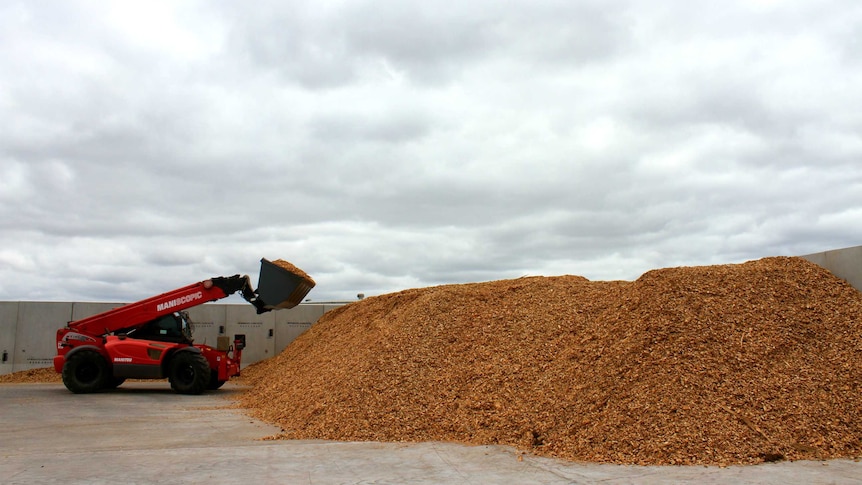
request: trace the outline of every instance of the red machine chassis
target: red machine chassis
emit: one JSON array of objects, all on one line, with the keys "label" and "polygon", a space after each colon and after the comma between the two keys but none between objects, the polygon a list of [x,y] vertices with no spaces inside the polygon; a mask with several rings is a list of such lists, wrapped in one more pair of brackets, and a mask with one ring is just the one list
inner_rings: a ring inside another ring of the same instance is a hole
[{"label": "red machine chassis", "polygon": [[[197,393],[206,388],[216,389],[231,377],[240,375],[242,350],[245,346],[245,335],[235,335],[232,345],[227,336],[219,336],[217,347],[192,343],[190,334],[176,330],[178,324],[186,325],[184,310],[209,302],[218,300],[238,292],[261,313],[282,308],[291,308],[299,304],[315,283],[306,276],[295,274],[281,266],[262,258],[258,292],[253,289],[248,276],[215,277],[76,321],[70,322],[56,333],[57,354],[53,360],[55,370],[63,375],[64,384],[74,392],[91,392],[118,386],[125,378],[170,378],[173,389],[183,393]],[[167,321],[168,327],[156,327]]]}]

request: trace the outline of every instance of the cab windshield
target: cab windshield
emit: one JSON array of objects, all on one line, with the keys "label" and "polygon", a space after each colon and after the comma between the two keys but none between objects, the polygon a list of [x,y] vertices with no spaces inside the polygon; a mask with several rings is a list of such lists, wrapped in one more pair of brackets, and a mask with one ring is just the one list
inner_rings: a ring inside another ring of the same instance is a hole
[{"label": "cab windshield", "polygon": [[129,333],[128,336],[134,338],[170,342],[193,343],[192,330],[193,326],[186,312],[174,312],[174,313],[156,318],[148,322],[141,327]]}]

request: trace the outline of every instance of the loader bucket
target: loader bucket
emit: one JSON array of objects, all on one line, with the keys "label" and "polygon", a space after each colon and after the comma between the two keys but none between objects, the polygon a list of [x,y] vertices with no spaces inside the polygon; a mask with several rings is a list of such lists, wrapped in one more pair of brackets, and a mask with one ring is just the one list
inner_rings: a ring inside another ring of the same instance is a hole
[{"label": "loader bucket", "polygon": [[269,310],[293,308],[300,303],[316,284],[306,273],[287,262],[279,259],[274,262],[262,258],[257,291],[259,300],[263,303],[263,307]]}]

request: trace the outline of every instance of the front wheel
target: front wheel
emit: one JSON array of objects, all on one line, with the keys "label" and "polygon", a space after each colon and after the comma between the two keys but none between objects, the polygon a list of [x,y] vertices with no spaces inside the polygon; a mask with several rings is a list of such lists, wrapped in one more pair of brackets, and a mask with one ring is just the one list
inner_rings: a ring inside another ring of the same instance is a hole
[{"label": "front wheel", "polygon": [[110,380],[108,364],[101,354],[93,350],[81,350],[68,357],[62,369],[62,378],[65,386],[74,393],[89,393],[96,392],[106,387],[109,380]]},{"label": "front wheel", "polygon": [[170,364],[169,379],[172,389],[181,394],[201,394],[207,387],[210,380],[210,369],[207,360],[200,354],[189,352],[180,352],[174,356]]}]

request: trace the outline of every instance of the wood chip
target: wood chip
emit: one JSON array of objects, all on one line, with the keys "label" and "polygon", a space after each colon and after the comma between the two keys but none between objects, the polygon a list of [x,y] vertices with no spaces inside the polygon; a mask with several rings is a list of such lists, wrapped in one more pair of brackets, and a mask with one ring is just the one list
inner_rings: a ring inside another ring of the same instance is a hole
[{"label": "wood chip", "polygon": [[579,276],[541,277],[416,289],[364,299],[329,312],[279,355],[242,371],[251,386],[240,399],[252,415],[283,427],[282,438],[383,441],[437,441],[511,445],[536,454],[581,461],[635,464],[739,464],[788,459],[819,459],[862,456],[862,294],[827,271],[800,258],[777,257],[735,265],[672,268],[650,271],[634,282],[591,282]]},{"label": "wood chip", "polygon": [[14,372],[12,373],[0,375],[0,383],[45,383],[62,382],[61,375],[55,371],[53,367],[48,368],[39,368]]},{"label": "wood chip", "polygon": [[308,281],[312,287],[315,286],[314,280],[304,271],[293,264],[285,260],[282,259],[278,259],[270,262],[276,265],[299,277]]},{"label": "wood chip", "polygon": [[[437,441],[511,445],[532,453],[578,461],[650,465],[686,464],[729,465],[781,460],[850,458],[862,456],[862,294],[827,271],[802,259],[781,257],[730,265],[660,269],[648,272],[634,282],[591,282],[579,276],[542,277],[415,289],[365,299],[328,312],[278,356],[244,368],[242,380],[251,386],[240,398],[250,414],[283,427],[281,438],[381,441]],[[59,382],[59,375],[49,368],[2,375],[0,382]]]}]

